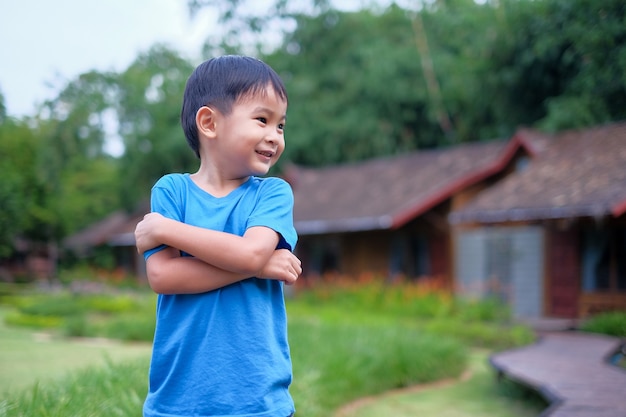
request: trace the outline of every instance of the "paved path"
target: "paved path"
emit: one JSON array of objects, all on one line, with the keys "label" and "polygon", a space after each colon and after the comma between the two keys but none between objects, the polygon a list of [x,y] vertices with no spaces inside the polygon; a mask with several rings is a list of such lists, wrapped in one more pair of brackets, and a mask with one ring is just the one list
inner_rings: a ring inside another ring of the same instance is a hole
[{"label": "paved path", "polygon": [[544,334],[536,344],[491,355],[490,364],[497,369],[499,373],[536,389],[552,404],[540,417],[626,417],[626,371],[610,364],[608,360],[625,342],[617,338],[580,332],[556,332]]}]

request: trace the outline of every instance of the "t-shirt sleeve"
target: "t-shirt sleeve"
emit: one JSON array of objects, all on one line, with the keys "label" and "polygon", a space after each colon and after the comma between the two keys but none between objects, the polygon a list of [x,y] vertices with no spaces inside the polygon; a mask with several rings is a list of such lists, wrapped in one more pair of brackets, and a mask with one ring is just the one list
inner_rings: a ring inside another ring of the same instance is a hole
[{"label": "t-shirt sleeve", "polygon": [[248,219],[247,228],[258,226],[263,226],[268,227],[276,231],[279,235],[279,242],[276,249],[288,249],[293,251],[297,241],[297,235],[293,223],[293,211],[294,199],[292,190],[288,183],[281,179],[277,178],[266,178],[260,190],[259,199],[255,208]]},{"label": "t-shirt sleeve", "polygon": [[[170,174],[163,177],[156,182],[151,191],[151,211],[158,213],[166,217],[179,221],[183,221],[183,209],[180,203],[180,199],[176,191],[182,188],[175,183],[180,180],[175,174]],[[144,259],[148,259],[153,254],[166,248],[166,245],[159,246],[144,252]]]}]

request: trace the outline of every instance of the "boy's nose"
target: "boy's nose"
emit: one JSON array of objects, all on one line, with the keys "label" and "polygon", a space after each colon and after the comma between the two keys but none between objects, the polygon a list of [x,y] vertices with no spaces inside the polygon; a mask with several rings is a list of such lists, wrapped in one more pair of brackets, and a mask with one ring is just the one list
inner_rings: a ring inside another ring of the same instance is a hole
[{"label": "boy's nose", "polygon": [[282,140],[282,136],[280,133],[276,132],[271,132],[266,135],[265,140],[270,143],[274,144],[278,143]]}]

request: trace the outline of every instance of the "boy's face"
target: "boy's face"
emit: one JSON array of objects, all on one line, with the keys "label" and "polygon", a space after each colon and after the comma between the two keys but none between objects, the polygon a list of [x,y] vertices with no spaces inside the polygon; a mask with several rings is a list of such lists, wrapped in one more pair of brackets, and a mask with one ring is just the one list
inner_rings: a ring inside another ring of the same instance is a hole
[{"label": "boy's face", "polygon": [[220,158],[224,169],[231,171],[233,175],[244,177],[251,175],[265,175],[281,156],[285,146],[284,129],[287,107],[287,103],[278,96],[272,88],[268,87],[265,94],[258,94],[241,98],[233,105],[232,110],[228,115],[222,115],[216,126]]}]

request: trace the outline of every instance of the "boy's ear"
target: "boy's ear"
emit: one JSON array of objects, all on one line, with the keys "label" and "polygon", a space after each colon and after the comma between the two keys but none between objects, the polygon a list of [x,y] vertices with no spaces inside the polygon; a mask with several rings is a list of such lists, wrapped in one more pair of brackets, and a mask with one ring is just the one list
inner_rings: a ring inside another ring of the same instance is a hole
[{"label": "boy's ear", "polygon": [[196,126],[200,134],[207,137],[215,137],[216,133],[216,123],[217,115],[216,111],[206,105],[197,110],[196,117]]}]

